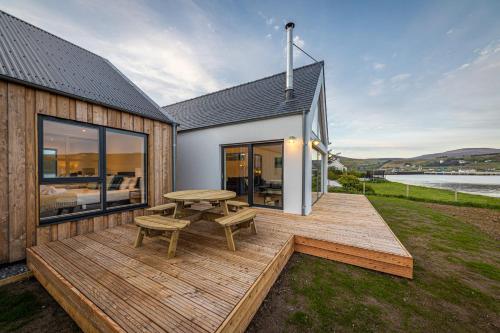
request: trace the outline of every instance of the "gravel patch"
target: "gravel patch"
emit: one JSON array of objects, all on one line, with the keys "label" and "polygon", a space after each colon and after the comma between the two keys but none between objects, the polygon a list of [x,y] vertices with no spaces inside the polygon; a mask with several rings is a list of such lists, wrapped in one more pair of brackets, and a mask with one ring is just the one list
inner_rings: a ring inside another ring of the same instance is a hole
[{"label": "gravel patch", "polygon": [[11,276],[17,275],[28,271],[28,269],[25,262],[15,262],[17,263],[8,264],[0,266],[0,280],[7,278]]}]

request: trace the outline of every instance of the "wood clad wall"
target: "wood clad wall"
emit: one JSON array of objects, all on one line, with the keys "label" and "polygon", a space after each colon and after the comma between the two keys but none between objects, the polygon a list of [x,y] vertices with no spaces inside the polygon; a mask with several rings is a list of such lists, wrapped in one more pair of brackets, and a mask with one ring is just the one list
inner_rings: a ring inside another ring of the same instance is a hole
[{"label": "wood clad wall", "polygon": [[148,133],[148,204],[153,205],[164,203],[162,195],[172,190],[171,168],[172,164],[172,127],[168,124],[97,105],[0,80],[0,263],[17,261],[25,258],[25,249],[34,245],[103,229],[124,223],[131,223],[134,216],[144,215],[144,209],[139,209],[47,226],[38,226],[38,181],[37,158],[37,115],[41,114],[139,132]]}]

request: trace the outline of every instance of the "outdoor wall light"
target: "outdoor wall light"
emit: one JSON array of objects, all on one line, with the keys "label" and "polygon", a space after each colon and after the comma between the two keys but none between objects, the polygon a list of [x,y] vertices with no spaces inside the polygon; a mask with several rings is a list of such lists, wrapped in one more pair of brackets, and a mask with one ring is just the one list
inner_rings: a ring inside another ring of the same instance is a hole
[{"label": "outdoor wall light", "polygon": [[288,141],[290,144],[294,144],[296,141],[296,137],[294,136],[290,136],[288,137]]},{"label": "outdoor wall light", "polygon": [[320,143],[320,141],[316,139],[312,141],[312,143],[315,147],[316,146]]}]

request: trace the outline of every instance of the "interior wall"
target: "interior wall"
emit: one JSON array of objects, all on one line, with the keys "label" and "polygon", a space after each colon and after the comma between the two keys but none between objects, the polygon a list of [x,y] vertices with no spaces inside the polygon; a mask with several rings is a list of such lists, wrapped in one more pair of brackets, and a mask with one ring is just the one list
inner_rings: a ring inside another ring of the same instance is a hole
[{"label": "interior wall", "polygon": [[143,209],[128,210],[112,214],[57,224],[39,226],[38,220],[37,120],[40,114],[144,133],[148,134],[148,205],[162,204],[164,200],[162,195],[172,190],[172,125],[137,116],[127,113],[21,85],[0,80],[0,264],[24,259],[26,247],[107,228],[119,224],[132,222],[134,217],[145,214]]}]

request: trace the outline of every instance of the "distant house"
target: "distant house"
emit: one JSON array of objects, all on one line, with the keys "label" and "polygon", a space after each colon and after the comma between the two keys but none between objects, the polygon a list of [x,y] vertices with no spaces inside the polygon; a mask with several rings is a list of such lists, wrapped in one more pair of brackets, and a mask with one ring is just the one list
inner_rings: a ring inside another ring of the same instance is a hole
[{"label": "distant house", "polygon": [[327,115],[325,98],[324,63],[318,62],[293,70],[292,43],[293,22],[286,25],[287,33],[287,70],[288,71],[161,108],[178,123],[176,178],[176,189],[219,188],[235,191],[239,200],[248,202],[252,205],[281,209],[286,212],[308,215],[312,206],[327,189],[328,143]]},{"label": "distant house", "polygon": [[335,169],[335,170],[346,171],[347,169],[347,167],[346,167],[341,163],[339,159],[334,159],[329,165],[329,167],[331,167]]},{"label": "distant house", "polygon": [[162,194],[172,190],[172,153],[173,131],[172,122],[151,99],[105,59],[4,12],[0,12],[0,263],[11,262],[25,258],[25,249],[32,246],[132,221],[134,214],[142,214],[145,206],[162,202]]}]

